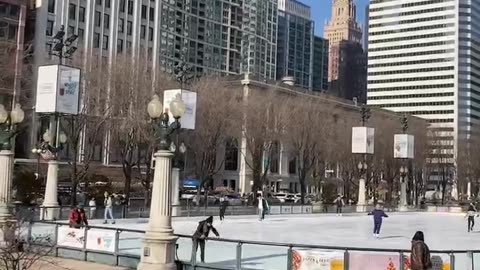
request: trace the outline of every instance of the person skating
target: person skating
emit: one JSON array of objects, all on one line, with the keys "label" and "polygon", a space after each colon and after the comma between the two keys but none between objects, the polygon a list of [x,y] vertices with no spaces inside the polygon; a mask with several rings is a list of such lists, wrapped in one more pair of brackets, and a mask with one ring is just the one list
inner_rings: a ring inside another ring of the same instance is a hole
[{"label": "person skating", "polygon": [[104,202],[105,207],[104,218],[104,224],[108,224],[108,220],[109,216],[112,221],[112,224],[115,224],[115,221],[113,217],[113,200],[114,196],[112,195],[108,195],[108,193],[106,193],[106,196]]},{"label": "person skating", "polygon": [[380,205],[377,204],[375,209],[372,212],[368,213],[368,215],[372,215],[374,220],[374,224],[373,235],[375,238],[378,238],[381,230],[382,222],[384,217],[388,219],[388,215],[382,210]]},{"label": "person skating", "polygon": [[468,232],[474,231],[473,230],[473,228],[475,224],[475,215],[477,215],[477,211],[478,212],[474,204],[472,203],[471,202],[468,208],[466,217],[468,217]]},{"label": "person skating", "polygon": [[336,210],[337,216],[341,216],[342,214],[342,209],[344,205],[345,204],[341,195],[339,194],[335,200],[334,199],[334,203],[336,206]]},{"label": "person skating", "polygon": [[264,199],[262,195],[259,195],[257,199],[257,206],[259,218],[260,221],[262,221],[265,219],[265,215],[269,208],[268,202]]},{"label": "person skating", "polygon": [[410,264],[411,262],[410,270],[424,270],[431,269],[432,265],[429,248],[425,243],[424,239],[424,235],[422,231],[417,231],[414,236],[412,240],[412,246]]},{"label": "person skating", "polygon": [[93,196],[89,202],[89,217],[90,219],[94,219],[96,215],[96,201],[94,197]]},{"label": "person skating", "polygon": [[198,249],[198,246],[200,246],[200,254],[201,262],[204,263],[205,261],[205,245],[206,237],[207,239],[211,230],[218,238],[220,236],[218,232],[213,225],[213,216],[211,216],[207,218],[207,219],[200,222],[192,238],[193,242],[192,249],[192,262],[196,257]]},{"label": "person skating", "polygon": [[219,212],[219,216],[221,221],[223,221],[225,218],[225,213],[228,206],[228,202],[225,197],[226,196],[222,196],[220,199]]},{"label": "person skating", "polygon": [[80,228],[81,226],[82,221],[81,214],[79,210],[76,206],[73,206],[70,211],[69,216],[69,224],[70,228]]}]

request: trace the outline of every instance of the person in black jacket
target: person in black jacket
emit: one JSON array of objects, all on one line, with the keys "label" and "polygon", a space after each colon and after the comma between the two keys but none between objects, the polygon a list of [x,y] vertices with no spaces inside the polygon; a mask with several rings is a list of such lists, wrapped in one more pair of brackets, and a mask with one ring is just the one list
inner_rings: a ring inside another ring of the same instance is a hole
[{"label": "person in black jacket", "polygon": [[200,255],[202,264],[204,261],[205,263],[205,244],[206,238],[208,238],[210,231],[214,231],[212,232],[218,237],[219,237],[219,233],[218,232],[213,226],[213,216],[209,216],[206,220],[199,222],[199,224],[194,234],[193,235],[192,256],[192,260],[197,257],[196,256],[198,248],[199,244],[200,245],[201,255]]}]

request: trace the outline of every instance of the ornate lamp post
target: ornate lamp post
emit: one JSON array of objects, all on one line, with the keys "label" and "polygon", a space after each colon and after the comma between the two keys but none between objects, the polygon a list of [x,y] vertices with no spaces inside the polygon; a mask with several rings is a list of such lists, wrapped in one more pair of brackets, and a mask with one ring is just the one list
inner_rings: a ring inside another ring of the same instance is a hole
[{"label": "ornate lamp post", "polygon": [[408,174],[408,167],[402,165],[399,170],[400,174],[401,193],[400,196],[400,208],[406,208],[407,206],[407,186],[406,182]]},{"label": "ornate lamp post", "polygon": [[357,211],[363,212],[366,208],[366,195],[365,197],[366,191],[366,174],[368,167],[366,161],[360,161],[357,166],[360,175],[359,184],[359,190],[357,206]]},{"label": "ornate lamp post", "polygon": [[3,246],[7,240],[4,235],[8,231],[9,223],[12,219],[8,206],[11,198],[11,190],[13,166],[14,154],[12,150],[12,141],[16,135],[16,125],[22,122],[25,116],[24,112],[19,104],[16,104],[14,108],[11,112],[7,112],[4,106],[0,104],[0,246]]},{"label": "ornate lamp post", "polygon": [[176,238],[173,233],[173,229],[171,225],[172,209],[172,183],[171,179],[172,165],[172,159],[174,155],[170,149],[172,134],[181,127],[179,120],[185,112],[185,104],[179,94],[170,104],[170,110],[175,120],[172,124],[169,124],[169,117],[168,113],[163,111],[163,106],[156,94],[148,105],[148,111],[149,115],[152,120],[155,137],[159,140],[159,150],[154,154],[155,161],[155,165],[149,223],[147,227],[143,244],[143,250],[140,263],[136,269],[143,270],[175,270],[175,246]]}]

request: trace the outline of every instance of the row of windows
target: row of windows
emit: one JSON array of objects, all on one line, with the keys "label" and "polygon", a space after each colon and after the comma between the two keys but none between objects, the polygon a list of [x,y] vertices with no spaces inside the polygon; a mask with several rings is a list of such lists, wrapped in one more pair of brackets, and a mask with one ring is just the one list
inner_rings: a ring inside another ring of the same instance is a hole
[{"label": "row of windows", "polygon": [[427,121],[430,123],[453,123],[454,121],[454,119],[450,119],[452,118],[448,119],[428,119]]},{"label": "row of windows", "polygon": [[445,114],[453,114],[454,112],[454,110],[436,110],[432,111],[414,111],[406,112],[413,115],[428,115]]},{"label": "row of windows", "polygon": [[453,18],[456,16],[452,15],[447,15],[445,16],[437,16],[421,18],[412,19],[406,20],[389,22],[372,24],[369,25],[369,29],[380,27],[391,26],[395,26],[405,24],[410,24],[414,23],[431,21],[438,20],[443,20]]},{"label": "row of windows", "polygon": [[376,92],[391,91],[410,90],[432,89],[438,89],[453,88],[455,84],[438,84],[436,85],[420,85],[404,86],[392,87],[378,88],[374,88],[368,89],[368,92]]},{"label": "row of windows", "polygon": [[380,96],[370,96],[369,95],[368,100],[377,100],[396,99],[416,98],[441,97],[452,96],[455,94],[452,92],[447,92],[445,93],[437,93],[417,94],[398,95]]},{"label": "row of windows", "polygon": [[456,42],[452,40],[448,40],[450,41],[439,41],[424,43],[418,43],[403,45],[392,46],[373,48],[369,48],[368,51],[371,52],[381,51],[390,50],[395,50],[411,48],[423,47],[436,46],[446,45],[453,44]]},{"label": "row of windows", "polygon": [[394,9],[404,8],[417,6],[428,5],[434,4],[447,2],[451,0],[428,0],[426,1],[416,2],[410,3],[406,3],[398,5],[386,6],[388,7],[372,8],[371,7],[370,12],[384,11]]},{"label": "row of windows", "polygon": [[414,52],[406,53],[393,54],[389,55],[384,55],[372,56],[368,57],[369,60],[382,59],[396,58],[414,56],[428,55],[435,54],[440,54],[453,53],[454,51],[454,49],[449,49],[445,50],[441,50],[425,51]]},{"label": "row of windows", "polygon": [[450,62],[454,60],[454,58],[440,58],[436,59],[429,59],[412,61],[398,62],[388,63],[376,64],[372,64],[368,65],[368,68],[387,67],[398,66],[413,65],[424,64],[441,63],[446,62]]},{"label": "row of windows", "polygon": [[406,12],[397,13],[385,15],[374,16],[370,16],[369,19],[371,20],[389,18],[396,18],[404,16],[415,15],[427,13],[439,12],[444,11],[453,10],[456,8],[453,6],[447,6],[449,7],[433,8],[429,9],[417,10]]},{"label": "row of windows", "polygon": [[382,80],[368,80],[368,83],[375,84],[386,83],[403,82],[420,81],[449,79],[453,79],[454,77],[454,75],[442,75],[440,76],[432,76],[405,78],[384,79]]},{"label": "row of windows", "polygon": [[454,102],[452,101],[446,101],[442,102],[424,102],[404,103],[397,103],[387,104],[377,105],[373,105],[371,106],[384,108],[389,107],[408,107],[427,106],[439,106],[450,105],[454,105]]},{"label": "row of windows", "polygon": [[455,25],[453,24],[436,24],[438,25],[433,25],[421,26],[417,27],[407,28],[392,30],[379,31],[375,32],[370,32],[369,35],[371,36],[382,35],[399,33],[408,32],[418,31],[425,30],[437,29],[451,27]]},{"label": "row of windows", "polygon": [[445,32],[443,33],[439,33],[427,34],[410,36],[402,37],[391,38],[375,40],[369,40],[369,43],[372,44],[383,43],[401,41],[411,40],[420,39],[432,38],[450,36],[455,34],[455,32]]},{"label": "row of windows", "polygon": [[439,67],[425,68],[417,69],[399,70],[395,70],[376,72],[369,72],[368,74],[369,76],[384,75],[389,75],[400,74],[411,73],[428,72],[441,71],[454,70],[454,67],[452,66],[447,66],[445,67]]}]

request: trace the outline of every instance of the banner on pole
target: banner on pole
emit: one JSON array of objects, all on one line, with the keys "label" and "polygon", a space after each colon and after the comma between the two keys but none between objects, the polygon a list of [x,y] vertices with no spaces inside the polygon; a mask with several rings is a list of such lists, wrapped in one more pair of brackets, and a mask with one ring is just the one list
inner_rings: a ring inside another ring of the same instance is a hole
[{"label": "banner on pole", "polygon": [[180,94],[184,103],[186,107],[185,113],[180,119],[181,128],[186,129],[195,130],[196,114],[197,93],[191,91],[179,89],[174,89],[172,90],[165,90],[163,99],[165,100],[163,105],[165,110],[168,110],[169,114],[169,119],[170,123],[174,123],[174,119],[169,109],[171,101],[175,99],[178,94]]},{"label": "banner on pole", "polygon": [[353,127],[352,130],[352,153],[357,154],[374,154],[374,128],[364,127]]},{"label": "banner on pole", "polygon": [[64,226],[59,226],[58,229],[57,245],[60,246],[76,248],[80,249],[84,247],[85,240],[84,233],[84,229],[68,228],[70,227]]},{"label": "banner on pole", "polygon": [[395,134],[394,137],[394,158],[414,159],[414,136],[405,134]]}]

